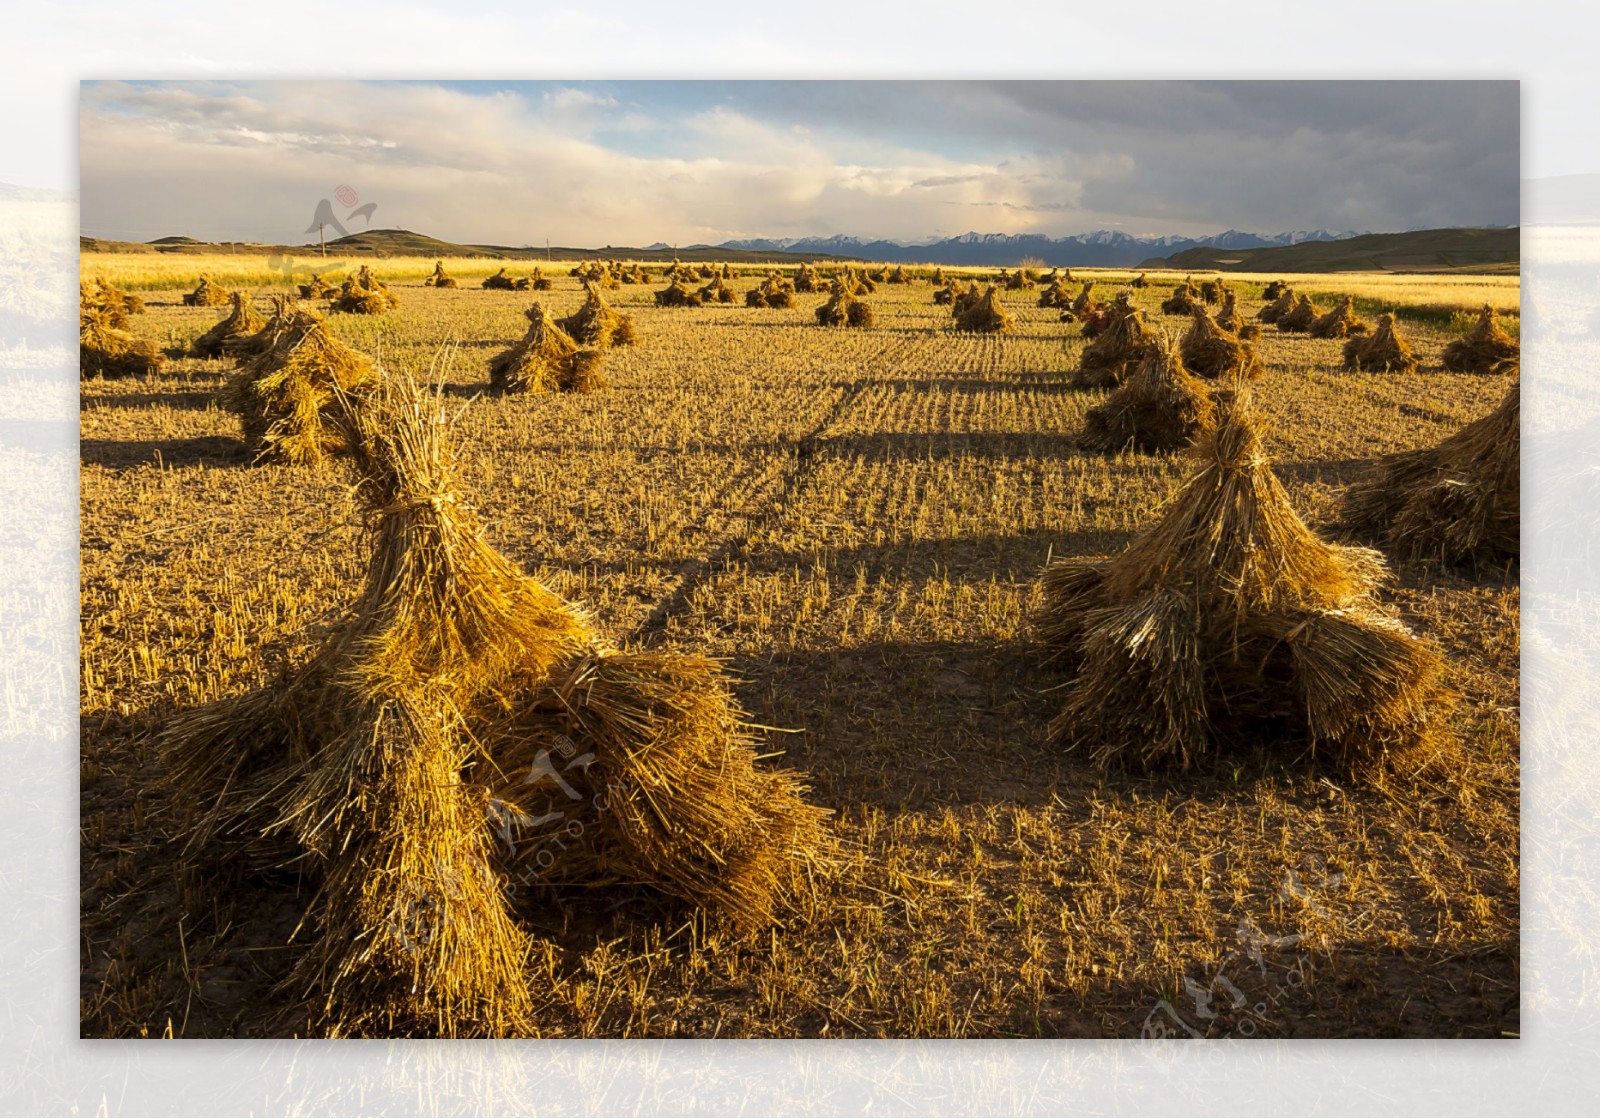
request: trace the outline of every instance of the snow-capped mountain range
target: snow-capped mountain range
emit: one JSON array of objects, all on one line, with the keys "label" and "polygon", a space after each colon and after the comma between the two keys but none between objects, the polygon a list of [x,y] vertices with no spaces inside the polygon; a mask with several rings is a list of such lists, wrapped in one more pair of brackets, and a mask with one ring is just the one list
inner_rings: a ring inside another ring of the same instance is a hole
[{"label": "snow-capped mountain range", "polygon": [[[681,246],[682,251],[728,249],[758,252],[816,253],[890,262],[1013,266],[1025,258],[1037,258],[1049,266],[1133,266],[1153,257],[1163,257],[1199,246],[1232,249],[1268,248],[1312,241],[1333,241],[1362,235],[1356,231],[1297,230],[1265,235],[1231,229],[1213,236],[1137,236],[1114,230],[1102,230],[1058,238],[1029,234],[984,234],[970,232],[953,237],[916,240],[867,240],[851,236],[739,239],[712,245]],[[665,249],[671,246],[657,243],[652,249]]]}]

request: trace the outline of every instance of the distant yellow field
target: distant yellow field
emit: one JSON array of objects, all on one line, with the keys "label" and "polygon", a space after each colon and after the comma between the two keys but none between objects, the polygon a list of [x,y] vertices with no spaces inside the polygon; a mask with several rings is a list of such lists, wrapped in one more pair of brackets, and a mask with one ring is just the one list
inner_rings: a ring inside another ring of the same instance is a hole
[{"label": "distant yellow field", "polygon": [[[1228,282],[1239,284],[1264,284],[1276,279],[1287,280],[1295,289],[1316,297],[1321,294],[1352,294],[1356,299],[1385,303],[1397,308],[1436,308],[1442,310],[1473,310],[1487,302],[1501,312],[1516,315],[1520,305],[1520,277],[1515,275],[1424,274],[1412,273],[1337,272],[1305,274],[1227,273]],[[1174,273],[1150,273],[1151,281],[1178,275]]]},{"label": "distant yellow field", "polygon": [[1186,275],[1197,280],[1221,276],[1248,295],[1274,280],[1282,280],[1320,302],[1320,297],[1347,294],[1354,296],[1360,309],[1373,313],[1381,309],[1407,310],[1430,317],[1448,319],[1453,313],[1473,311],[1488,303],[1504,314],[1517,316],[1520,308],[1520,277],[1515,275],[1426,274],[1362,272],[1296,273],[1191,272],[1147,270],[1099,270],[1074,268],[1073,275],[1119,283],[1143,273],[1155,288],[1176,286]]},{"label": "distant yellow field", "polygon": [[[376,258],[299,256],[289,259],[244,255],[85,253],[80,262],[83,277],[101,276],[126,289],[140,291],[192,287],[202,272],[225,287],[272,288],[307,281],[314,272],[335,279],[366,263],[385,282],[419,282],[433,271],[434,259],[414,257]],[[1273,279],[1282,279],[1313,297],[1348,293],[1356,297],[1364,310],[1399,309],[1448,320],[1454,312],[1475,310],[1486,302],[1505,314],[1517,315],[1520,302],[1520,277],[1514,276],[1358,272],[1304,274],[1226,273],[1227,280],[1249,295]],[[578,261],[498,260],[478,257],[444,258],[445,269],[464,284],[475,284],[504,267],[513,275],[525,274],[537,266],[552,275],[565,275]],[[1113,285],[1135,278],[1142,270],[1073,268],[1072,275]],[[1198,278],[1222,273],[1145,271],[1153,286],[1174,285],[1187,274]],[[945,273],[975,277],[994,274],[998,268],[945,267]],[[741,274],[764,274],[765,265],[734,265]]]},{"label": "distant yellow field", "polygon": [[[389,283],[419,282],[433,272],[435,259],[415,257],[377,258],[354,256],[320,258],[315,253],[282,259],[258,254],[186,254],[85,253],[81,255],[81,275],[86,278],[100,276],[125,289],[139,291],[193,287],[202,273],[225,287],[244,287],[252,289],[282,288],[307,281],[314,273],[335,280],[365,264],[380,278]],[[578,262],[573,260],[537,261],[468,257],[443,259],[446,270],[463,283],[478,283],[504,266],[513,275],[526,274],[536,266],[553,275],[564,275]]]}]

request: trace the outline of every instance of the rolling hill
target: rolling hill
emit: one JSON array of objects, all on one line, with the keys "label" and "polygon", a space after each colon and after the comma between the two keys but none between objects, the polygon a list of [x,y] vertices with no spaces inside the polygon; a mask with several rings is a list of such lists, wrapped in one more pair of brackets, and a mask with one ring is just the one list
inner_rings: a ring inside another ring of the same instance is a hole
[{"label": "rolling hill", "polygon": [[[513,260],[565,260],[599,258],[648,262],[670,262],[677,255],[671,247],[657,246],[646,248],[603,246],[597,249],[560,246],[520,247],[456,244],[404,229],[377,229],[348,235],[327,242],[327,254],[343,257],[476,257]],[[183,236],[168,236],[143,243],[80,237],[81,252],[217,255],[305,255],[321,252],[316,243],[292,246],[249,242],[206,242]],[[853,260],[861,258],[818,252],[743,249],[718,246],[714,257],[733,263],[793,263],[831,259]],[[681,254],[704,260],[711,254],[695,246],[684,246]]]},{"label": "rolling hill", "polygon": [[1516,228],[1450,228],[1393,233],[1368,234],[1334,241],[1310,241],[1282,247],[1243,249],[1197,247],[1165,257],[1148,258],[1139,267],[1184,270],[1303,273],[1351,271],[1515,273],[1520,267],[1520,230]]}]

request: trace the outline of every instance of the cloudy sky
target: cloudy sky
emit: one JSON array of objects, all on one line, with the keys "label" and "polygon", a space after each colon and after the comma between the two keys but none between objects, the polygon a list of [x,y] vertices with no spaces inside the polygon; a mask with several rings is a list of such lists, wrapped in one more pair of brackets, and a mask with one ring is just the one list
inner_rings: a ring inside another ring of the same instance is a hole
[{"label": "cloudy sky", "polygon": [[579,246],[715,242],[737,237],[831,235],[915,239],[970,231],[1064,235],[1105,228],[1150,235],[1327,228],[1383,231],[1446,225],[1516,224],[1519,206],[1519,90],[1516,82],[535,82],[86,82],[80,104],[82,227],[87,235],[140,241],[166,235],[299,243],[325,197],[340,220],[367,203],[372,227],[401,227],[458,242]]}]

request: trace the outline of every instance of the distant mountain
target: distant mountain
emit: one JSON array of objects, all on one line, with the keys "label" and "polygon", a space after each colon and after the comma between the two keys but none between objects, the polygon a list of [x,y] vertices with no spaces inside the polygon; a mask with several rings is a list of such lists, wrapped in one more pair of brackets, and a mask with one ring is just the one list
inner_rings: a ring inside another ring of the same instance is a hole
[{"label": "distant mountain", "polygon": [[970,232],[953,237],[912,242],[896,240],[866,240],[847,236],[733,240],[714,245],[689,246],[689,250],[804,253],[830,257],[850,256],[889,263],[938,263],[956,265],[1014,266],[1025,258],[1038,258],[1047,266],[1128,267],[1150,257],[1201,247],[1252,249],[1337,240],[1359,236],[1355,231],[1301,230],[1265,235],[1231,229],[1212,236],[1194,238],[1179,236],[1134,236],[1121,231],[1104,230],[1058,238],[1032,234],[984,234]]},{"label": "distant mountain", "polygon": [[1202,271],[1238,271],[1276,273],[1306,273],[1361,270],[1406,271],[1517,272],[1520,261],[1520,230],[1516,228],[1452,228],[1354,236],[1335,240],[1303,241],[1295,244],[1270,247],[1229,248],[1199,245],[1165,257],[1154,257],[1138,262],[1139,267]]}]

